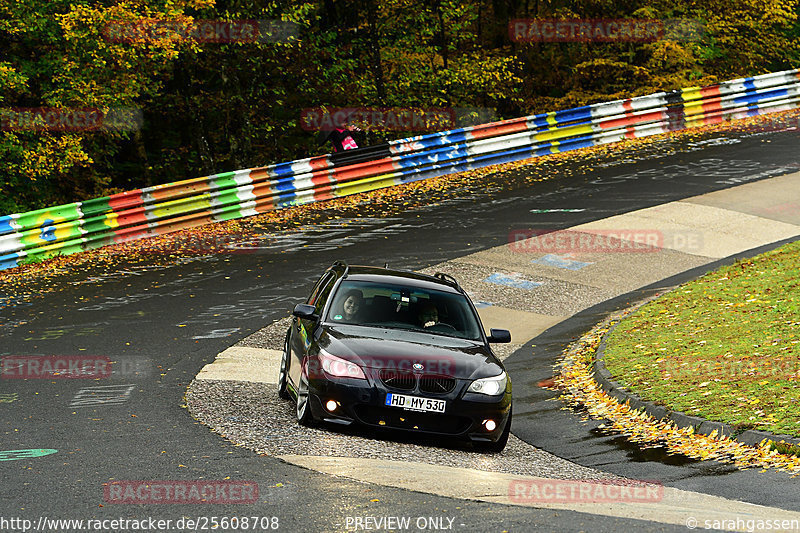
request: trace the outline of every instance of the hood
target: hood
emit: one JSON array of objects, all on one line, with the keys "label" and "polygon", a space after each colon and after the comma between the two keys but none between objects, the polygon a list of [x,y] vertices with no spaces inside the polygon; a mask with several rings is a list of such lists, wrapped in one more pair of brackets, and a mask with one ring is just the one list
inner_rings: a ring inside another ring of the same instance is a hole
[{"label": "hood", "polygon": [[359,365],[363,368],[376,370],[387,369],[453,377],[463,379],[473,379],[498,375],[503,369],[501,364],[481,342],[426,333],[404,330],[358,326],[336,325],[338,326],[325,326],[317,344],[328,353]]}]

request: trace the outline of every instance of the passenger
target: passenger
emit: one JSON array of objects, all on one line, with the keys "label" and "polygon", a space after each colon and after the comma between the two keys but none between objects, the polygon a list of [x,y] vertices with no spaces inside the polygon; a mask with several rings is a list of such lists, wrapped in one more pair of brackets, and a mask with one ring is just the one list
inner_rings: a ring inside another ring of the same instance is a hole
[{"label": "passenger", "polygon": [[357,289],[352,289],[345,294],[345,298],[342,304],[342,318],[348,322],[353,322],[357,321],[364,304],[363,295],[361,291]]}]

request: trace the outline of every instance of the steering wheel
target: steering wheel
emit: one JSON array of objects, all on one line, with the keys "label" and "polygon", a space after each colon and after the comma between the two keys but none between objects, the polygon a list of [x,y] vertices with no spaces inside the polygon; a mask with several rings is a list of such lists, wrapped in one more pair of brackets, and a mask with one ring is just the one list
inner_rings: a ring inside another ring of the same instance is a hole
[{"label": "steering wheel", "polygon": [[430,330],[441,331],[446,332],[453,331],[454,333],[458,329],[449,324],[441,322],[437,322],[436,324],[425,329]]}]

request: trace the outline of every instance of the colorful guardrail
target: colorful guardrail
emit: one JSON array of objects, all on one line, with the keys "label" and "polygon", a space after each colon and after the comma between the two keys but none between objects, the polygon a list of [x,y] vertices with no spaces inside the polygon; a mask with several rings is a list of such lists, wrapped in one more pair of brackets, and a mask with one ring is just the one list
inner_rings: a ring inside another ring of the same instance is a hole
[{"label": "colorful guardrail", "polygon": [[315,202],[437,176],[592,146],[800,107],[800,69],[728,81],[708,87],[694,87],[418,136],[356,150],[219,174],[134,190],[107,197],[0,217],[0,270],[16,267],[22,262],[82,251],[115,243],[154,236],[209,223],[251,216],[288,206]]}]

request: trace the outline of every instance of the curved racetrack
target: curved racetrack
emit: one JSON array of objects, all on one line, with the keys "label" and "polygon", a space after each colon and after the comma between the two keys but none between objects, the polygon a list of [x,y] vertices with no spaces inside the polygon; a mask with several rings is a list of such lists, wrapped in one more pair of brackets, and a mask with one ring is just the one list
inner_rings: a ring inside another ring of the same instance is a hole
[{"label": "curved racetrack", "polygon": [[[13,294],[0,294],[0,355],[89,355],[111,359],[115,373],[101,380],[3,379],[0,383],[3,440],[0,452],[0,517],[28,519],[155,518],[176,520],[183,516],[276,516],[282,530],[333,531],[354,529],[354,517],[440,517],[451,528],[465,531],[542,530],[685,530],[684,526],[659,520],[657,510],[646,520],[599,514],[592,507],[555,509],[509,505],[487,493],[483,502],[461,488],[482,483],[477,471],[576,479],[622,476],[659,481],[668,487],[796,511],[800,510],[795,481],[781,473],[740,472],[714,463],[696,463],[641,453],[610,437],[599,436],[575,414],[561,410],[535,383],[548,375],[550,361],[564,344],[614,308],[708,268],[724,256],[709,254],[701,261],[690,254],[644,258],[636,271],[609,273],[608,289],[582,278],[579,270],[552,276],[540,292],[509,290],[508,276],[522,272],[531,257],[510,256],[507,270],[498,271],[495,256],[514,231],[563,229],[662,204],[796,172],[800,166],[797,129],[770,132],[711,133],[699,139],[662,139],[645,149],[637,161],[619,160],[610,154],[591,167],[583,162],[548,181],[506,191],[493,191],[411,210],[386,219],[335,221],[274,238],[256,253],[208,256],[161,267],[136,267],[92,278],[77,272],[64,277],[59,289],[22,302]],[[334,259],[418,270],[445,263],[469,283],[474,298],[496,308],[494,318],[503,321],[502,309],[521,311],[544,332],[505,359],[515,387],[514,439],[500,456],[480,456],[465,448],[299,428],[291,420],[291,405],[274,401],[270,384],[205,380],[192,385],[206,400],[194,413],[260,454],[233,444],[194,419],[186,408],[185,391],[201,369],[219,353],[283,317]],[[104,500],[104,484],[120,480],[227,480],[249,480],[258,484],[257,504],[114,504]],[[745,202],[756,219],[800,225],[798,197],[778,201],[773,194],[771,205],[759,206],[757,197]],[[657,266],[678,277],[641,292],[639,274]],[[351,476],[332,458],[347,452],[363,461],[349,465]],[[22,449],[58,450],[37,458],[2,452]],[[507,281],[483,286],[477,283],[496,273]],[[443,487],[436,495],[418,491],[434,481]],[[424,469],[429,462],[441,465],[433,481]],[[386,474],[369,478],[369,467]]]}]

